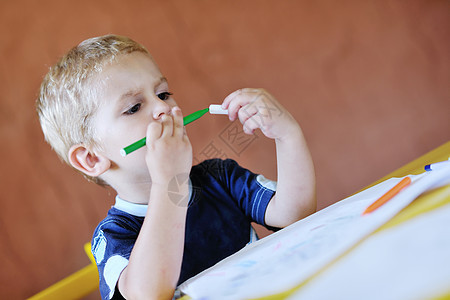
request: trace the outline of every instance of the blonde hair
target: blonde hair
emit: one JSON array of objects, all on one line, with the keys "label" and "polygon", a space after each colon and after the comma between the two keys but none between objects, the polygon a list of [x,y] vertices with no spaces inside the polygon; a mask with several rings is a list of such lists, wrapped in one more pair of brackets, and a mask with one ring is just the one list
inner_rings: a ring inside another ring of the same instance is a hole
[{"label": "blonde hair", "polygon": [[[104,66],[115,61],[119,56],[134,52],[142,52],[150,56],[148,52],[143,46],[127,37],[115,35],[106,35],[85,40],[73,48],[49,69],[41,84],[36,106],[41,126],[46,140],[62,160],[69,164],[68,153],[71,146],[81,143],[92,149],[97,146],[94,135],[94,130],[90,123],[97,110],[96,91],[91,79],[102,70]],[[91,180],[102,185],[106,184],[101,179],[84,176]]]}]

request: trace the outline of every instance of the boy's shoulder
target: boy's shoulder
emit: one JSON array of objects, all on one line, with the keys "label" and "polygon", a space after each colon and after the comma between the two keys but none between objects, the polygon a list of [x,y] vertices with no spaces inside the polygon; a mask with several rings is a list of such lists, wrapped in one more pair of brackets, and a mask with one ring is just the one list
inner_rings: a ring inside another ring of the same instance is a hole
[{"label": "boy's shoulder", "polygon": [[97,226],[94,231],[93,237],[101,235],[105,232],[108,233],[120,233],[133,234],[137,235],[138,234],[144,218],[128,213],[117,208],[113,206],[111,207],[106,216]]},{"label": "boy's shoulder", "polygon": [[128,258],[134,243],[133,241],[137,238],[142,223],[139,219],[139,217],[134,216],[112,207],[108,212],[107,216],[99,223],[94,231],[91,242],[92,252],[96,261],[97,265],[104,264],[113,254]]}]

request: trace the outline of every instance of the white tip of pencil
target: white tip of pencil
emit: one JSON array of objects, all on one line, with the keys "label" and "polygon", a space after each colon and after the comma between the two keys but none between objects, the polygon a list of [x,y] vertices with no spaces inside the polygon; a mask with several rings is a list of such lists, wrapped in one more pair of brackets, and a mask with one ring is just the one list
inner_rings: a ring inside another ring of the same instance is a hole
[{"label": "white tip of pencil", "polygon": [[125,157],[127,155],[124,149],[120,149],[120,153],[122,157]]},{"label": "white tip of pencil", "polygon": [[212,105],[209,106],[209,113],[212,114],[219,114],[226,115],[228,114],[228,110],[226,110],[222,109],[221,105],[210,104]]}]

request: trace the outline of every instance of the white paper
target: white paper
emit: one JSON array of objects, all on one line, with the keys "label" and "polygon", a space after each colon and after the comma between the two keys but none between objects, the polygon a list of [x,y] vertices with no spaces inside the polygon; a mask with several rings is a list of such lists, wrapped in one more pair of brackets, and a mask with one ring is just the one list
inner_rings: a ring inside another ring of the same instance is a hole
[{"label": "white paper", "polygon": [[359,241],[374,231],[394,216],[422,193],[429,189],[450,183],[450,168],[428,172],[417,176],[411,175],[412,183],[387,203],[370,214],[362,216],[362,212],[389,189],[399,182],[403,178],[392,178],[360,193],[345,199],[259,241],[252,244],[184,283],[180,287],[181,291],[194,299],[240,299],[260,297],[282,292],[298,285],[324,267]]},{"label": "white paper", "polygon": [[399,225],[371,236],[349,254],[340,259],[323,273],[316,277],[288,299],[368,299],[431,299],[450,292],[450,204],[440,208],[407,221]]}]

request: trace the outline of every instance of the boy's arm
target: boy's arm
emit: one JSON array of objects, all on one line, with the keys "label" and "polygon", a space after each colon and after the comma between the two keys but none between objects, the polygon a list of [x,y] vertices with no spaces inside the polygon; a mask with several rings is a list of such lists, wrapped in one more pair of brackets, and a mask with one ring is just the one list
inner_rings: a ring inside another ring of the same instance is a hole
[{"label": "boy's arm", "polygon": [[[126,299],[171,299],[179,277],[183,252],[185,222],[187,206],[178,206],[169,199],[167,191],[167,185],[152,185],[149,207],[142,227],[131,254],[128,265],[121,274],[118,284],[119,290]],[[181,193],[189,195],[187,184],[179,188]]]},{"label": "boy's arm", "polygon": [[228,109],[230,120],[239,119],[243,126],[245,133],[252,134],[256,129],[260,129],[264,135],[276,141],[277,157],[277,190],[266,211],[265,220],[266,224],[275,227],[284,227],[314,212],[316,208],[315,189],[315,178],[312,160],[300,127],[291,114],[278,103],[269,93],[262,89],[241,89],[229,95],[224,101],[222,107]]},{"label": "boy's arm", "polygon": [[[149,125],[147,132],[147,151],[146,160],[152,181],[148,209],[143,224],[130,256],[128,264],[119,277],[118,288],[122,295],[127,299],[171,299],[173,295],[180,273],[183,254],[186,213],[189,199],[188,177],[192,162],[192,149],[189,141],[184,131],[182,114],[178,107],[172,110],[173,117],[164,115],[161,123],[154,122]],[[168,189],[169,183],[176,176],[180,184],[178,193],[185,196],[180,203],[175,203],[170,197]],[[184,175],[186,180],[182,180]]]},{"label": "boy's arm", "polygon": [[313,164],[305,141],[299,126],[298,133],[292,133],[290,137],[285,139],[276,139],[277,161],[277,190],[273,198],[269,203],[266,211],[265,220],[267,225],[281,228],[289,225],[313,213],[316,209],[315,186],[315,177]]}]

